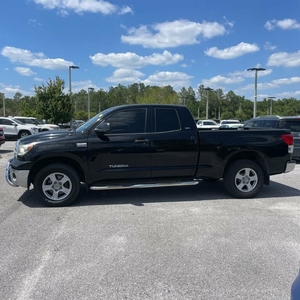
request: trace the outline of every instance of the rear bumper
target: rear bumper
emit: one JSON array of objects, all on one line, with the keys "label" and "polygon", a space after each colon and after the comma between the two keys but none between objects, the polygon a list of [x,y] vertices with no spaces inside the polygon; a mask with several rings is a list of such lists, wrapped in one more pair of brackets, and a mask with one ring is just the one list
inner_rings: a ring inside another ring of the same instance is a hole
[{"label": "rear bumper", "polygon": [[13,159],[13,158],[9,160],[8,161],[6,165],[6,172],[5,174],[7,183],[12,186],[15,187],[23,187],[27,188],[28,186],[28,180],[29,170],[17,170],[12,167],[11,163]]},{"label": "rear bumper", "polygon": [[285,173],[293,171],[296,165],[296,161],[292,160],[290,162],[289,160],[286,164]]}]

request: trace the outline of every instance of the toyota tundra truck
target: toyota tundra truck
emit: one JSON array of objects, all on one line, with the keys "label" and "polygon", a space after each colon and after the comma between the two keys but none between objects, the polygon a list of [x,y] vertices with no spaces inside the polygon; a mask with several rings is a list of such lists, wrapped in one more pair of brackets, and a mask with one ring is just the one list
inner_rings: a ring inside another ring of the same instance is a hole
[{"label": "toyota tundra truck", "polygon": [[202,180],[211,181],[222,179],[225,189],[232,197],[249,198],[256,196],[264,184],[268,186],[271,175],[293,171],[296,162],[291,159],[293,150],[293,137],[289,129],[270,129],[251,130],[242,128],[235,130],[198,130],[190,111],[185,106],[146,104],[143,105],[127,105],[108,108],[101,112],[73,131],[50,131],[29,136],[16,142],[14,156],[6,164],[6,180],[12,186],[29,188],[33,186],[37,198],[47,206],[63,206],[72,203],[77,197],[83,184],[89,189],[94,190],[141,188],[149,188],[171,186],[196,185]]}]

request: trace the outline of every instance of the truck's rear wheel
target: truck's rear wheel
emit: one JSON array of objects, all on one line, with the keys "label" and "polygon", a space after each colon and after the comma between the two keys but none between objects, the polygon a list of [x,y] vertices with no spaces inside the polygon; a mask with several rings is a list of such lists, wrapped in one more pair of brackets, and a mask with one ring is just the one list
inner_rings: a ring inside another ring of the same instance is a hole
[{"label": "truck's rear wheel", "polygon": [[262,168],[254,162],[250,160],[242,159],[244,160],[239,160],[232,163],[228,168],[225,173],[224,178],[224,185],[227,191],[233,196],[239,198],[250,198],[255,196],[261,189],[264,183],[264,176]]},{"label": "truck's rear wheel", "polygon": [[80,191],[80,180],[78,175],[74,169],[66,165],[58,164],[54,164],[49,166],[44,167],[37,175],[34,181],[34,190],[37,197],[41,202],[48,206],[64,206],[69,204],[74,201],[77,197]]}]

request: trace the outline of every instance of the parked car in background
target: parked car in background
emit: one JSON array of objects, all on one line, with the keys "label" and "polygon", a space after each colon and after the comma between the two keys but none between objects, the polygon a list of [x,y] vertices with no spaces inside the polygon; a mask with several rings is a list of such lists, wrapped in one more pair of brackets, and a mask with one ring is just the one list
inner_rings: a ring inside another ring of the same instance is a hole
[{"label": "parked car in background", "polygon": [[0,146],[5,143],[5,135],[2,127],[0,127]]},{"label": "parked car in background", "polygon": [[237,128],[235,127],[240,126],[243,124],[238,120],[234,119],[229,119],[227,120],[222,120],[220,123],[221,127],[223,125],[228,125],[228,129],[229,127],[233,127]]},{"label": "parked car in background", "polygon": [[75,129],[79,127],[86,122],[82,120],[73,120],[71,121],[70,121],[66,123],[59,123],[59,128],[64,129]]},{"label": "parked car in background", "polygon": [[219,129],[236,129],[243,128],[243,124],[222,124],[224,125],[220,125]]},{"label": "parked car in background", "polygon": [[16,116],[12,118],[15,119],[16,119],[25,124],[35,125],[42,129],[40,130],[42,131],[55,130],[59,129],[59,126],[54,124],[43,123],[43,122],[36,118],[32,117],[30,117]]},{"label": "parked car in background", "polygon": [[300,116],[260,116],[249,120],[245,122],[244,127],[247,128],[266,128],[289,129],[294,137],[294,146],[293,159],[295,159],[300,160]]},{"label": "parked car in background", "polygon": [[18,139],[26,136],[35,134],[41,131],[42,130],[35,125],[27,125],[15,119],[7,117],[0,117],[0,125],[3,129],[5,136],[8,137],[16,138]]},{"label": "parked car in background", "polygon": [[199,120],[196,124],[198,129],[215,129],[219,128],[219,124],[213,120]]}]

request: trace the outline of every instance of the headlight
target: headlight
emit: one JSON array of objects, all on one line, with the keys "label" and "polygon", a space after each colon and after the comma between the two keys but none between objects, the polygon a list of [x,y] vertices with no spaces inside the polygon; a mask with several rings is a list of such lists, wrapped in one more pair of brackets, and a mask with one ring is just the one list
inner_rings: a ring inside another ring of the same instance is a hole
[{"label": "headlight", "polygon": [[39,129],[40,128],[34,127],[33,127],[30,129],[37,132]]},{"label": "headlight", "polygon": [[24,155],[32,149],[36,143],[24,144],[18,143],[16,146],[16,152],[18,156],[22,156]]}]

